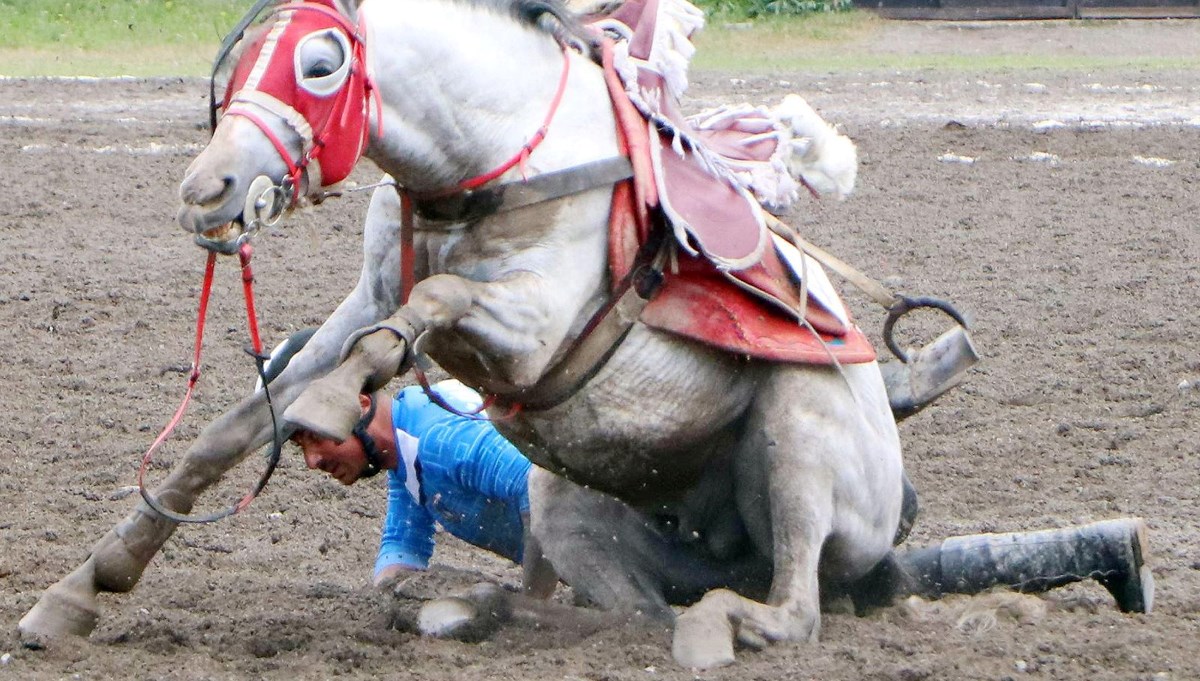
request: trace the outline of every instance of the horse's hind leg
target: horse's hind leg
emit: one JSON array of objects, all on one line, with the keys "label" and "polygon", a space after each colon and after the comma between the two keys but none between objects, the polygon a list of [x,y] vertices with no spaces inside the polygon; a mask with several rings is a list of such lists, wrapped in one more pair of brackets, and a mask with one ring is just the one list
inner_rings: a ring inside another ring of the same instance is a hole
[{"label": "horse's hind leg", "polygon": [[582,488],[537,467],[530,474],[531,526],[538,545],[558,576],[575,589],[577,596],[593,605],[595,609],[565,606],[507,591],[493,584],[481,584],[464,593],[437,599],[423,606],[417,623],[422,634],[466,640],[480,640],[508,622],[523,620],[557,632],[568,630],[584,635],[603,627],[615,625],[640,615],[667,623],[674,618],[656,573],[671,556],[645,555],[653,540],[647,541],[645,522],[636,512],[615,499]]},{"label": "horse's hind leg", "polygon": [[640,613],[650,618],[670,623],[674,616],[656,573],[656,559],[655,541],[646,535],[645,519],[624,504],[608,496],[581,487],[541,469],[535,469],[530,477],[531,521],[533,535],[537,536],[545,556],[561,579],[572,586],[579,596],[601,610]]},{"label": "horse's hind leg", "polygon": [[673,651],[676,660],[686,667],[709,668],[733,662],[735,640],[757,648],[774,641],[816,641],[820,626],[820,579],[846,583],[859,578],[890,551],[900,515],[902,490],[899,442],[878,371],[871,365],[844,367],[848,384],[834,371],[788,367],[777,370],[758,393],[746,430],[747,437],[736,458],[739,508],[756,545],[773,556],[774,572],[767,603],[754,602],[725,589],[711,592],[677,619]]},{"label": "horse's hind leg", "polygon": [[[19,622],[18,629],[27,643],[36,644],[42,639],[70,635],[86,636],[94,627],[98,617],[97,595],[101,592],[127,592],[134,587],[149,562],[175,530],[177,524],[160,516],[143,501],[139,501],[135,509],[97,543],[84,563],[45,591],[37,603]],[[248,453],[247,445],[271,430],[269,417],[261,398],[249,398],[206,428],[181,461],[152,493],[164,506],[178,513],[188,513],[197,497]]]},{"label": "horse's hind leg", "polygon": [[[678,515],[652,517],[612,497],[581,486],[537,468],[530,478],[532,527],[556,573],[582,597],[599,609],[639,614],[665,623],[676,618],[670,606],[693,603],[709,590],[722,587],[752,594],[765,595],[770,581],[770,559],[754,550],[739,531],[720,530],[724,519],[734,512],[732,499],[710,485],[700,485],[687,496],[699,493],[702,498],[691,498],[669,510]],[[709,537],[721,532],[736,546],[718,555],[711,543],[694,537]],[[729,485],[726,469],[718,469],[724,484]]]}]

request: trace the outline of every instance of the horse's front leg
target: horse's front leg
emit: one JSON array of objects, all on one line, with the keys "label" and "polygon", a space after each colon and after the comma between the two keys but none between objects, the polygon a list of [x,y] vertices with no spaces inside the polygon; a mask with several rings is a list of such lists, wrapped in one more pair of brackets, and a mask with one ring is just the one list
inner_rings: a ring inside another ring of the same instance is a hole
[{"label": "horse's front leg", "polygon": [[[159,515],[140,500],[134,510],[95,545],[87,559],[74,571],[48,588],[30,611],[19,622],[18,629],[29,643],[65,635],[87,636],[97,623],[99,592],[127,592],[134,587],[147,565],[175,530],[177,524]],[[398,195],[389,186],[373,193],[364,228],[364,260],[359,282],[309,341],[270,384],[273,404],[280,410],[294,400],[313,378],[326,372],[336,364],[342,346],[353,331],[383,318],[397,309],[400,207]],[[162,505],[180,514],[189,512],[198,496],[247,455],[270,440],[274,433],[272,421],[262,391],[247,397],[203,430],[175,468],[151,493]]]},{"label": "horse's front leg", "polygon": [[[18,627],[26,644],[41,643],[43,639],[71,635],[87,636],[99,619],[97,597],[100,592],[127,592],[133,588],[149,562],[175,530],[177,524],[163,517],[140,500],[134,510],[97,543],[84,563],[45,591],[35,606],[20,620]],[[271,426],[264,400],[259,395],[247,399],[206,428],[181,461],[152,493],[166,507],[178,513],[188,513],[200,493],[215,482],[250,451],[248,444],[266,442]]]},{"label": "horse's front leg", "polygon": [[[98,620],[98,593],[103,592],[127,592],[135,586],[150,561],[176,529],[177,524],[159,515],[140,499],[135,509],[97,543],[84,563],[45,591],[37,603],[19,622],[19,629],[28,644],[66,635],[87,636]],[[250,453],[270,440],[274,430],[263,391],[249,396],[206,427],[167,477],[151,493],[163,506],[177,513],[189,513],[198,496]],[[363,305],[352,295],[343,306],[344,314],[330,317],[301,353],[292,359],[286,370],[271,383],[272,399],[277,409],[295,399],[314,376],[326,372],[335,364],[340,346],[351,330],[382,316],[374,306]]]},{"label": "horse's front leg", "polygon": [[[176,524],[155,512],[142,500],[133,511],[95,545],[86,561],[61,580],[49,587],[17,626],[28,644],[66,635],[87,636],[98,620],[98,594],[103,591],[125,593],[134,587],[149,562],[176,529]],[[262,391],[248,397],[204,429],[169,475],[151,492],[160,503],[178,513],[188,513],[199,495],[251,452],[270,440],[274,428]],[[297,397],[313,378],[326,372],[336,364],[341,347],[352,331],[378,320],[395,309],[395,301],[385,293],[394,288],[396,282],[369,274],[381,260],[368,257],[362,281],[269,386],[276,409],[281,409]]]},{"label": "horse's front leg", "polygon": [[413,343],[424,333],[450,327],[467,315],[474,303],[477,290],[483,285],[454,275],[440,274],[423,280],[413,288],[409,301],[392,316],[377,325],[362,329],[349,339],[342,363],[327,375],[312,383],[285,412],[285,421],[290,425],[339,441],[347,439],[361,416],[358,394],[379,390],[408,367]]}]

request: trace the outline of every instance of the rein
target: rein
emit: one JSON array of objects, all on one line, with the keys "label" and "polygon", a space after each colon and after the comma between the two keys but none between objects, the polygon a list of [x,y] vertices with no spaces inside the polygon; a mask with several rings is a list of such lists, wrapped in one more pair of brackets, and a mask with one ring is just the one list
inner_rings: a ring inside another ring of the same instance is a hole
[{"label": "rein", "polygon": [[851,283],[887,311],[882,336],[886,345],[896,358],[907,365],[911,361],[908,355],[894,338],[894,326],[902,317],[915,310],[926,308],[941,311],[964,329],[970,329],[967,320],[950,302],[931,297],[920,297],[914,298],[895,293],[842,260],[805,240],[798,231],[764,210],[763,215],[768,228],[780,236],[790,241],[799,250],[807,254]]},{"label": "rein", "polygon": [[[563,65],[555,93],[541,125],[513,156],[490,170],[465,180],[446,190],[420,193],[396,185],[401,201],[400,259],[401,279],[401,305],[405,305],[415,284],[415,245],[414,202],[429,206],[436,206],[439,200],[450,199],[461,205],[470,205],[475,190],[498,178],[518,166],[524,178],[529,157],[545,138],[564,97],[570,73],[570,57],[567,45],[560,43],[563,59]],[[496,395],[488,395],[477,409],[461,411],[439,395],[431,385],[421,364],[425,364],[422,353],[415,347],[409,346],[415,359],[413,368],[419,384],[432,403],[451,413],[470,418],[485,418],[479,415],[495,402]],[[514,416],[520,407],[515,405],[502,419]]]},{"label": "rein", "polygon": [[265,360],[257,320],[253,289],[254,278],[251,263],[253,249],[248,241],[243,241],[237,249],[242,273],[243,289],[251,344],[247,351],[254,358],[271,418],[273,433],[272,450],[268,458],[266,467],[255,486],[233,505],[223,510],[204,515],[181,514],[167,508],[146,489],[144,481],[145,472],[151,465],[154,453],[175,429],[185,412],[201,373],[201,357],[206,316],[214,275],[217,251],[210,249],[207,257],[198,310],[192,363],[185,394],[169,423],[159,434],[143,457],[137,479],[140,494],[149,507],[168,520],[178,523],[210,523],[235,514],[245,509],[266,486],[281,457],[283,443],[264,370]]}]

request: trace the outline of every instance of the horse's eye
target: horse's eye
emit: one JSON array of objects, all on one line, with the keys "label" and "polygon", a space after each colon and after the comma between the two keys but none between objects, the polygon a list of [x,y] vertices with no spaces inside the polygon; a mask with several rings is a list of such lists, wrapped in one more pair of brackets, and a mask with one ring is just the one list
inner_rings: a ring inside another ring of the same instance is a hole
[{"label": "horse's eye", "polygon": [[350,65],[350,47],[348,39],[341,31],[328,29],[311,33],[300,40],[295,50],[295,71],[299,85],[310,92],[322,97],[330,95],[338,91],[346,80]]},{"label": "horse's eye", "polygon": [[337,68],[335,64],[328,60],[324,59],[308,67],[307,71],[304,75],[305,78],[320,78],[332,75],[336,72]]}]

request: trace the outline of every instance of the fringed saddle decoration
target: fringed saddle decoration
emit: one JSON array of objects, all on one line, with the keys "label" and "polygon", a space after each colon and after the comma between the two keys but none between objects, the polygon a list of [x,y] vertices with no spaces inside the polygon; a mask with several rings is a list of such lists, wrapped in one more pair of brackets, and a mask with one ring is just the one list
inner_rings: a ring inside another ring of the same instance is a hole
[{"label": "fringed saddle decoration", "polygon": [[769,360],[818,364],[867,362],[876,359],[872,346],[856,325],[819,264],[767,228],[762,210],[785,211],[798,199],[801,187],[842,197],[852,190],[857,163],[852,143],[829,126],[799,97],[789,95],[779,107],[727,107],[686,119],[677,105],[687,86],[687,67],[694,50],[689,37],[703,25],[703,13],[684,0],[628,0],[610,14],[589,22],[605,33],[604,66],[622,140],[634,168],[635,179],[620,183],[615,191],[610,240],[610,264],[613,282],[622,280],[632,266],[639,247],[649,236],[650,215],[660,215],[680,247],[660,289],[640,315],[642,323],[740,354]]}]

